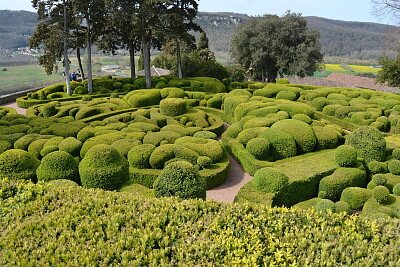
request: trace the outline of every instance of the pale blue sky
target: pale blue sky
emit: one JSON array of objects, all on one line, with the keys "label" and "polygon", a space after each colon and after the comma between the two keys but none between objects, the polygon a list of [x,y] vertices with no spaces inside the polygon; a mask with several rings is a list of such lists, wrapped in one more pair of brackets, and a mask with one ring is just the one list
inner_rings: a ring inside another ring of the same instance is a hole
[{"label": "pale blue sky", "polygon": [[[386,18],[377,18],[371,15],[372,5],[369,0],[335,0],[331,1],[325,0],[245,0],[199,0],[199,11],[206,11],[215,12],[220,11],[242,13],[253,15],[274,14],[282,15],[288,10],[301,13],[305,16],[318,16],[333,19],[352,21],[377,22],[387,24],[395,24],[396,21]],[[0,0],[0,10],[6,9],[13,10],[25,10],[34,11],[29,0]]]}]

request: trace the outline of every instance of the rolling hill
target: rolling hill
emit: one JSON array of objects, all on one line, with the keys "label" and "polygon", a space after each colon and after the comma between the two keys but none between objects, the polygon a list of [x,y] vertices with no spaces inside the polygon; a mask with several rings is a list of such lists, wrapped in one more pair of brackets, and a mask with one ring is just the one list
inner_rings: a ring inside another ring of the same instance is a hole
[{"label": "rolling hill", "polygon": [[[364,60],[375,60],[387,52],[387,48],[390,47],[390,42],[387,37],[391,33],[398,31],[397,27],[374,23],[340,21],[317,17],[306,17],[310,29],[315,29],[320,31],[321,35],[321,41],[323,53],[327,56],[336,57],[341,57]],[[248,20],[250,16],[244,14],[199,12],[197,19],[197,23],[205,30],[209,38],[211,49],[215,51],[217,56],[227,58],[229,58],[229,45],[231,36],[238,25]],[[0,48],[6,48],[11,49],[26,46],[28,46],[28,38],[34,31],[36,23],[36,12],[20,11],[0,10]]]}]

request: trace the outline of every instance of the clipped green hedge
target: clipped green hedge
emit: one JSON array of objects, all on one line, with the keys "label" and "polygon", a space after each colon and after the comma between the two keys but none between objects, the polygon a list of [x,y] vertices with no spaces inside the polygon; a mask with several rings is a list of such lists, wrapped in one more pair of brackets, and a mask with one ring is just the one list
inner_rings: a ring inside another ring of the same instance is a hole
[{"label": "clipped green hedge", "polygon": [[79,172],[78,167],[78,162],[68,153],[64,151],[56,151],[47,155],[42,159],[40,164],[36,171],[38,181],[43,181],[48,182],[53,180],[62,179],[70,180],[80,184]]},{"label": "clipped green hedge", "polygon": [[16,149],[11,149],[6,151],[0,155],[0,179],[6,179],[15,180],[22,179],[27,180],[36,181],[36,170],[41,162],[35,158],[30,154],[24,150]]},{"label": "clipped green hedge", "polygon": [[[0,243],[4,256],[0,260],[2,266],[29,265],[65,265],[65,259],[77,266],[96,265],[185,265],[189,266],[210,265],[270,265],[289,264],[326,266],[331,265],[378,265],[395,266],[398,261],[398,252],[395,248],[399,246],[399,240],[393,237],[397,236],[400,225],[399,220],[372,220],[353,215],[325,213],[321,214],[313,210],[303,211],[284,208],[274,209],[258,205],[221,203],[197,200],[183,201],[173,198],[157,199],[137,196],[141,192],[113,192],[98,190],[90,190],[78,187],[56,187],[48,185],[19,184],[15,185],[2,181],[0,185],[2,192],[11,192],[7,194],[2,194],[2,223],[0,229],[3,235]],[[342,249],[350,244],[352,249]],[[24,219],[19,218],[24,213]],[[14,186],[15,190],[9,190]]]},{"label": "clipped green hedge", "polygon": [[155,180],[153,188],[154,188],[156,198],[157,197],[167,197],[176,196],[185,199],[195,198],[206,199],[206,184],[204,178],[200,176],[197,169],[191,164],[185,161],[178,161],[170,164],[165,167],[162,171],[159,177]]},{"label": "clipped green hedge", "polygon": [[85,156],[79,164],[79,173],[81,178],[82,186],[90,188],[98,188],[106,190],[115,190],[120,188],[125,181],[129,179],[128,161],[117,152],[111,145],[100,144],[94,146],[88,150]]}]

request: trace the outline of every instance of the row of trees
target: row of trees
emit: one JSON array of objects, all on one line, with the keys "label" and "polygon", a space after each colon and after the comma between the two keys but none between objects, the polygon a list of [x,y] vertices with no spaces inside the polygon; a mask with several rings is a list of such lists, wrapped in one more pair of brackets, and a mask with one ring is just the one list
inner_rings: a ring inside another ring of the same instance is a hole
[{"label": "row of trees", "polygon": [[[156,48],[160,49],[162,45],[168,42],[174,42],[176,46],[178,65],[180,70],[180,44],[193,44],[196,40],[188,32],[192,30],[200,32],[200,27],[194,23],[198,8],[197,1],[193,0],[74,0],[32,0],[33,7],[37,10],[39,23],[30,41],[31,48],[44,48],[44,54],[39,59],[40,64],[45,67],[46,72],[50,74],[57,69],[57,61],[62,60],[66,69],[65,73],[67,78],[67,92],[71,93],[68,77],[68,53],[72,50],[76,51],[81,72],[83,72],[80,56],[80,49],[86,49],[87,55],[87,67],[88,91],[92,93],[91,48],[94,44],[104,51],[114,53],[117,49],[124,48],[130,50],[131,76],[135,77],[134,53],[141,50],[144,56],[144,67],[147,87],[151,89],[150,54],[150,48]],[[178,75],[182,75],[181,69]]]}]

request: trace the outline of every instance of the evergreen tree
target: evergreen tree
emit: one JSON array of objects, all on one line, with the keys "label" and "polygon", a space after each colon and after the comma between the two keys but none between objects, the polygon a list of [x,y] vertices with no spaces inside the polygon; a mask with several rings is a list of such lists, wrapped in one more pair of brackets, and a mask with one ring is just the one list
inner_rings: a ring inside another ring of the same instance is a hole
[{"label": "evergreen tree", "polygon": [[232,38],[231,49],[231,56],[246,68],[253,68],[255,72],[255,78],[264,80],[266,77],[268,82],[275,82],[278,75],[297,75],[302,77],[313,74],[319,67],[323,57],[319,41],[319,32],[307,29],[307,23],[305,19],[298,14],[288,13],[282,17],[274,15],[268,15],[261,17],[254,17],[245,23],[239,26]]}]

